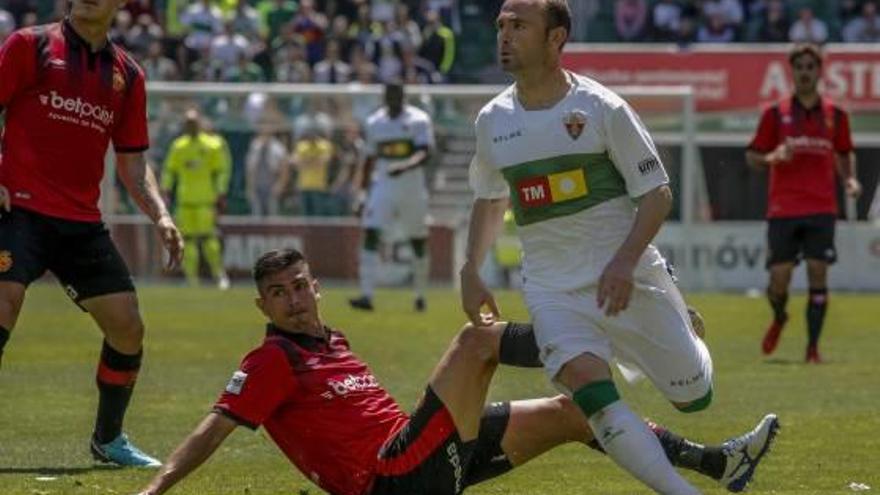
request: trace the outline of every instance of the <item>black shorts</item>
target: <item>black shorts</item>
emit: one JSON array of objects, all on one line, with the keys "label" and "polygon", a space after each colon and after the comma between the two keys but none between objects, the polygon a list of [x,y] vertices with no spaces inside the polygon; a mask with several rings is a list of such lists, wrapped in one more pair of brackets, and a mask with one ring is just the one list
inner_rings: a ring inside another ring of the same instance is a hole
[{"label": "black shorts", "polygon": [[39,278],[48,270],[56,276],[71,299],[78,303],[83,300],[102,295],[121,292],[134,292],[134,287],[131,276],[125,263],[115,246],[105,225],[100,222],[81,222],[55,218],[15,207],[10,213],[3,212],[0,218],[0,281],[18,282],[26,286]]},{"label": "black shorts", "polygon": [[462,443],[449,411],[429,386],[417,408],[406,424],[384,444],[378,455],[379,459],[370,495],[456,495],[465,488],[465,477],[475,442]]},{"label": "black shorts", "polygon": [[834,241],[836,216],[829,214],[798,217],[768,219],[768,249],[767,267],[777,264],[791,262],[797,264],[802,259],[815,259],[824,261],[830,264],[835,263],[837,256]]}]

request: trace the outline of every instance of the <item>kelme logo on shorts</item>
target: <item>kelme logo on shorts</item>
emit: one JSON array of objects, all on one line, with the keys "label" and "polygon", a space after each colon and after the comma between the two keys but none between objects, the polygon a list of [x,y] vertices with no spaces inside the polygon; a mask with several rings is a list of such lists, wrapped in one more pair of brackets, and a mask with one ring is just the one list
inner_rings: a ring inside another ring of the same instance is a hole
[{"label": "kelme logo on shorts", "polygon": [[549,175],[542,177],[536,177],[520,180],[516,186],[520,203],[525,208],[547,205],[562,202],[587,196],[589,192],[583,168]]}]

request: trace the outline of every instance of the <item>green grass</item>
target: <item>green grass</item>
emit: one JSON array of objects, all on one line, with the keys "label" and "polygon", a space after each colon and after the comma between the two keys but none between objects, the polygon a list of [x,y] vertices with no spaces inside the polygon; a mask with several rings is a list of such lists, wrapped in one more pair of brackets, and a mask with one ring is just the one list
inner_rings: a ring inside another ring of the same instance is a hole
[{"label": "green grass", "polygon": [[[698,440],[714,443],[751,427],[765,412],[776,411],[784,426],[773,453],[760,468],[753,493],[798,494],[850,493],[849,482],[865,483],[879,490],[880,428],[880,321],[877,296],[834,294],[829,312],[824,351],[827,364],[818,367],[801,365],[804,342],[803,297],[794,297],[790,306],[793,316],[775,359],[766,361],[759,356],[759,340],[769,312],[762,300],[730,295],[696,295],[690,298],[706,315],[715,366],[716,399],[708,411],[693,416],[676,413],[649,384],[621,385],[624,396],[638,412]],[[101,338],[88,317],[69,302],[57,286],[39,285],[32,288],[0,371],[0,495],[131,494],[148,481],[150,472],[95,468],[86,448],[95,409],[94,369]],[[143,287],[139,294],[148,329],[146,360],[127,420],[127,432],[144,450],[165,457],[209,409],[245,352],[261,340],[263,321],[253,305],[251,290],[239,288],[226,293],[175,288]],[[379,292],[377,314],[352,313],[344,303],[351,290],[328,289],[322,302],[325,321],[346,331],[356,352],[371,364],[377,376],[407,410],[424,388],[429,373],[463,319],[452,290],[432,291],[426,316],[413,313],[408,292]],[[234,433],[207,464],[171,492],[179,494],[274,494],[321,493],[303,479],[264,435],[243,429]],[[581,446],[571,445],[550,453],[504,477],[468,491],[472,494],[630,494],[647,492],[605,458]],[[492,399],[527,398],[555,393],[539,370],[499,369],[491,394]],[[516,292],[498,293],[506,317],[524,319],[526,314]],[[687,474],[706,494],[723,493],[710,481]]]}]

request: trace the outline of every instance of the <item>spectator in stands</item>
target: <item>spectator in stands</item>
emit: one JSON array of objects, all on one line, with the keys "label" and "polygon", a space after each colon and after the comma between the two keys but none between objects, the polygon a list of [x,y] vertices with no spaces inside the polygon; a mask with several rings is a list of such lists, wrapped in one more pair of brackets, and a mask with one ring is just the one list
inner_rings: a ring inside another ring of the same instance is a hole
[{"label": "spectator in stands", "polygon": [[371,7],[370,15],[373,21],[380,22],[380,23],[393,21],[395,13],[395,0],[371,0],[369,3]]},{"label": "spectator in stands", "polygon": [[285,58],[276,62],[275,69],[275,78],[277,82],[292,83],[305,83],[312,82],[312,72],[305,58],[305,51],[301,44],[292,44],[279,53]]},{"label": "spectator in stands", "polygon": [[246,180],[247,196],[252,214],[258,216],[273,216],[279,213],[280,198],[283,188],[279,180],[282,169],[286,166],[288,155],[286,147],[275,135],[275,127],[271,122],[264,120],[258,123],[258,134],[250,143],[245,162],[246,166]]},{"label": "spectator in stands", "polygon": [[857,17],[861,12],[861,4],[860,0],[840,0],[840,5],[838,10],[840,18],[845,22],[847,22]]},{"label": "spectator in stands", "polygon": [[[329,184],[328,180],[329,168],[334,152],[332,143],[320,134],[316,126],[311,126],[305,130],[301,139],[296,143],[291,161],[292,167],[297,171],[297,189],[301,202],[301,214],[305,216],[326,216],[335,214],[333,201],[329,193]],[[284,167],[279,182],[279,187],[283,190],[290,177],[291,167]]]},{"label": "spectator in stands", "polygon": [[330,40],[327,44],[326,49],[326,55],[325,59],[317,63],[314,68],[314,74],[313,81],[317,83],[328,83],[333,84],[350,82],[351,76],[351,66],[340,59],[340,49],[338,41],[334,40]]},{"label": "spectator in stands", "polygon": [[454,65],[456,44],[454,32],[449,28],[443,24],[439,12],[430,9],[426,14],[426,22],[423,34],[423,41],[418,53],[418,55],[434,65],[445,79]]},{"label": "spectator in stands", "polygon": [[869,43],[880,42],[880,18],[877,14],[877,5],[875,1],[868,1],[863,4],[861,15],[853,19],[847,23],[843,31],[843,38],[846,42]]},{"label": "spectator in stands", "polygon": [[297,14],[298,6],[296,2],[289,0],[262,0],[258,5],[258,11],[264,12],[265,23],[267,30],[267,42],[271,45],[281,33],[283,26],[289,24]]},{"label": "spectator in stands", "polygon": [[710,25],[714,21],[710,20],[714,17],[720,17],[720,21],[723,25],[732,27],[735,32],[744,23],[744,12],[742,4],[740,0],[705,0],[702,4],[702,13]]},{"label": "spectator in stands", "polygon": [[180,20],[188,32],[184,40],[186,47],[197,52],[209,47],[213,38],[222,32],[223,28],[223,20],[222,11],[210,0],[198,0],[186,8]]},{"label": "spectator in stands", "polygon": [[264,82],[265,78],[262,70],[258,65],[254,63],[252,58],[248,53],[244,52],[239,54],[236,63],[229,65],[221,65],[222,68],[221,73],[223,82]]},{"label": "spectator in stands", "polygon": [[244,36],[252,43],[260,39],[261,32],[261,22],[259,14],[257,10],[249,4],[248,0],[238,0],[237,6],[230,19],[233,25],[234,31]]},{"label": "spectator in stands", "polygon": [[0,7],[0,44],[2,44],[11,33],[16,29],[16,25],[14,16],[8,11],[4,10]]},{"label": "spectator in stands", "polygon": [[709,16],[705,22],[699,28],[697,32],[697,42],[723,43],[728,43],[734,41],[736,33],[732,25],[725,22],[725,18],[720,14],[716,13]]},{"label": "spectator in stands", "polygon": [[163,49],[161,41],[155,40],[149,44],[146,57],[139,62],[144,71],[148,81],[170,81],[179,79],[179,71],[175,62],[171,59],[163,55]]},{"label": "spectator in stands", "polygon": [[616,32],[619,40],[627,42],[638,41],[642,36],[647,25],[648,15],[648,5],[646,0],[620,0],[615,3],[615,9],[614,13]]},{"label": "spectator in stands", "polygon": [[137,19],[143,15],[147,15],[154,21],[158,18],[156,7],[153,0],[128,0],[123,7],[126,10],[130,13],[133,19]]},{"label": "spectator in stands", "polygon": [[132,18],[130,13],[126,10],[119,10],[116,14],[113,20],[113,23],[108,34],[108,38],[117,44],[124,47],[128,50],[131,51],[128,41],[128,37],[131,31],[132,25]]},{"label": "spectator in stands", "polygon": [[654,6],[653,13],[653,28],[655,41],[668,41],[676,39],[678,35],[680,27],[682,14],[682,8],[676,0],[661,0]]},{"label": "spectator in stands", "polygon": [[34,11],[29,11],[24,14],[21,21],[20,27],[21,29],[34,26],[40,24],[38,14]]},{"label": "spectator in stands", "polygon": [[399,54],[399,48],[393,43],[378,43],[379,50],[380,50],[377,63],[379,83],[388,83],[401,80],[403,64]]},{"label": "spectator in stands", "polygon": [[404,46],[410,47],[414,50],[418,50],[422,43],[422,38],[421,29],[414,19],[411,18],[409,7],[405,4],[401,3],[396,6],[395,15],[393,26],[396,34],[395,38],[399,40]]},{"label": "spectator in stands", "polygon": [[294,28],[294,32],[302,38],[305,44],[306,54],[306,58],[310,66],[313,66],[323,58],[324,54],[324,48],[325,36],[328,25],[327,18],[315,8],[314,0],[301,0],[299,11],[292,22]]},{"label": "spectator in stands", "polygon": [[249,40],[243,35],[237,32],[233,20],[227,20],[224,24],[223,33],[215,37],[211,42],[210,55],[214,62],[225,66],[235,65],[243,55],[249,55],[253,52],[250,48]]},{"label": "spectator in stands", "polygon": [[747,37],[750,41],[782,43],[787,42],[790,26],[786,14],[785,5],[782,0],[769,0],[766,5],[760,18],[756,18],[749,28],[749,33]]},{"label": "spectator in stands", "polygon": [[408,46],[404,46],[401,53],[402,71],[402,78],[405,84],[438,84],[443,82],[443,76],[431,62],[419,56],[413,48]]},{"label": "spectator in stands", "polygon": [[349,30],[349,37],[358,45],[369,53],[369,48],[372,43],[373,37],[377,34],[380,29],[370,16],[371,9],[367,3],[362,3],[358,9],[357,13],[357,17],[351,24]]},{"label": "spectator in stands", "polygon": [[154,41],[160,41],[164,39],[164,32],[162,28],[154,19],[150,14],[142,13],[136,17],[136,22],[127,35],[127,40],[128,46],[132,53],[139,57],[143,57],[147,54],[149,47]]},{"label": "spectator in stands", "polygon": [[327,44],[332,40],[338,44],[340,56],[341,60],[350,61],[351,53],[354,43],[350,33],[350,23],[348,18],[343,15],[337,15],[332,21],[330,30],[327,35]]},{"label": "spectator in stands", "polygon": [[828,28],[825,22],[815,17],[812,8],[808,7],[804,7],[799,10],[798,18],[792,25],[789,32],[789,37],[790,41],[798,43],[813,43],[820,44],[825,42],[828,38]]}]

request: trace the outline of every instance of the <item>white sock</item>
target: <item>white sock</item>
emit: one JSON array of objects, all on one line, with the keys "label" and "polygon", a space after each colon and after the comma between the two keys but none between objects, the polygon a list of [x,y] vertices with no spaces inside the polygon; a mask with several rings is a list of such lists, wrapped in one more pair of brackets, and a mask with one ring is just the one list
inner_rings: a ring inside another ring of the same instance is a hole
[{"label": "white sock", "polygon": [[629,409],[626,404],[618,400],[596,413],[589,419],[589,423],[600,445],[614,462],[658,493],[665,495],[699,495],[699,492],[677,473],[667,458],[657,438],[647,425]]},{"label": "white sock", "polygon": [[424,298],[429,276],[429,259],[427,255],[420,257],[414,257],[412,266],[414,282],[414,287],[417,297]]},{"label": "white sock", "polygon": [[362,295],[372,299],[374,291],[380,259],[378,251],[361,250],[359,264],[359,274],[361,290]]}]

